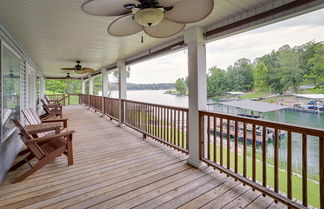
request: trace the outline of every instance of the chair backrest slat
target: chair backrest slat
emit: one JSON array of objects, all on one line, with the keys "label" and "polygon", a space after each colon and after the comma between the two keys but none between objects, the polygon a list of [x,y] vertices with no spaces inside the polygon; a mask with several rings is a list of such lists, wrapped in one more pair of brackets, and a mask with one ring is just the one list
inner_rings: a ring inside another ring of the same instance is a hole
[{"label": "chair backrest slat", "polygon": [[[30,125],[37,125],[42,123],[42,122],[36,112],[32,109],[24,109],[22,110],[21,110],[27,121]],[[43,133],[38,133],[37,135],[38,137],[42,137],[47,135],[51,132],[41,132]]]},{"label": "chair backrest slat", "polygon": [[33,139],[33,138],[25,129],[20,123],[17,119],[12,119],[13,122],[20,131],[21,137],[21,138],[24,143],[33,153],[37,159],[41,159],[46,156],[45,155],[45,154],[39,146],[35,143],[28,143],[28,140]]}]

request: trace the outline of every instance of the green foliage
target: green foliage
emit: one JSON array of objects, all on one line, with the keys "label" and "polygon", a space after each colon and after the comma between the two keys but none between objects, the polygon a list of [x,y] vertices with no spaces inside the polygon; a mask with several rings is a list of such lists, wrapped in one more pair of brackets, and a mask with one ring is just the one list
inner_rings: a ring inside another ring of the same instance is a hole
[{"label": "green foliage", "polygon": [[98,95],[99,92],[102,91],[102,75],[99,75],[93,78],[93,93],[94,95]]},{"label": "green foliage", "polygon": [[229,66],[227,69],[227,78],[230,89],[230,90],[235,91],[243,91],[243,92],[252,90],[254,85],[252,67],[253,69],[253,65],[252,65],[250,60],[245,58],[241,58],[243,59],[240,59],[234,63],[234,66]]},{"label": "green foliage", "polygon": [[274,51],[261,57],[256,59],[252,64],[250,60],[244,58],[240,59],[234,63],[234,65],[229,66],[226,71],[215,67],[209,68],[207,78],[208,96],[218,96],[227,91],[241,91],[246,92],[254,90],[258,92],[269,92],[281,95],[289,91],[298,92],[301,84],[304,84],[310,81],[317,87],[313,91],[319,93],[324,93],[324,42],[309,42],[303,45],[291,48],[291,47],[287,45],[282,46],[278,51]]},{"label": "green foliage", "polygon": [[182,94],[186,94],[188,89],[186,83],[185,84],[185,80],[184,78],[180,78],[176,81],[175,86],[175,88],[178,92]]},{"label": "green foliage", "polygon": [[54,94],[80,94],[81,92],[81,80],[67,80],[69,79],[61,80],[55,80],[47,79],[46,82],[46,91],[48,91]]},{"label": "green foliage", "polygon": [[324,82],[324,43],[321,43],[314,46],[313,51],[314,49],[314,53],[313,57],[308,60],[307,64],[309,71],[306,75],[305,77],[313,82],[316,86],[321,83]]},{"label": "green foliage", "polygon": [[257,64],[253,69],[254,87],[257,91],[264,92],[268,92],[269,90],[268,86],[269,78],[270,77],[268,68],[263,61],[261,61],[257,63]]},{"label": "green foliage", "polygon": [[208,70],[207,83],[207,95],[209,96],[213,96],[220,95],[228,88],[228,84],[225,71],[221,69],[216,67],[213,67]]}]

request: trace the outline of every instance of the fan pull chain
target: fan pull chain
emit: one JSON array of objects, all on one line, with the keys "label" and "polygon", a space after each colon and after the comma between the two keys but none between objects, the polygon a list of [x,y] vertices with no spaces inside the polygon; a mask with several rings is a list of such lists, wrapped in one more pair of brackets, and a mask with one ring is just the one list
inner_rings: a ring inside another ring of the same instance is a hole
[{"label": "fan pull chain", "polygon": [[143,45],[144,41],[144,38],[142,34],[141,38],[141,42]]}]

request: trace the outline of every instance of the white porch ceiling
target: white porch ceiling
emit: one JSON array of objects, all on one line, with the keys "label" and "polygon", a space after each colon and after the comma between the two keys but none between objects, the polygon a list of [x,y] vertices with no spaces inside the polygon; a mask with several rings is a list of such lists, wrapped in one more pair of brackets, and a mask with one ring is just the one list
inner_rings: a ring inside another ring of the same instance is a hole
[{"label": "white porch ceiling", "polygon": [[[155,39],[144,35],[144,43],[141,43],[141,33],[132,36],[121,38],[112,37],[106,33],[107,27],[115,18],[94,17],[86,14],[81,11],[80,6],[86,0],[0,0],[0,17],[25,49],[33,61],[44,74],[49,77],[65,76],[66,72],[59,70],[63,67],[73,67],[75,64],[75,60],[81,60],[84,67],[90,67],[95,69],[115,63],[118,60],[133,56],[148,49],[179,38],[184,35],[182,34],[166,39]],[[196,25],[209,26],[252,9],[260,7],[272,1],[273,0],[215,0],[215,7],[211,15],[203,21],[193,24],[186,25],[190,27]],[[73,73],[72,77],[80,77],[80,75]]]}]

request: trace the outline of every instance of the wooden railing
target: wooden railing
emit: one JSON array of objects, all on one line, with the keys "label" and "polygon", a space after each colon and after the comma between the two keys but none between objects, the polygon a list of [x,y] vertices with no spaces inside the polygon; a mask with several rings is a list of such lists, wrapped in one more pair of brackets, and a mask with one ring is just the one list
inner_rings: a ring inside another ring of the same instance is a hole
[{"label": "wooden railing", "polygon": [[188,109],[184,108],[167,106],[127,100],[123,100],[123,105],[122,105],[124,117],[123,122],[128,126],[142,133],[143,133],[144,138],[148,136],[180,151],[188,154],[188,136],[187,132],[188,130],[187,126],[188,122]]},{"label": "wooden railing", "polygon": [[[261,120],[219,113],[200,111],[199,125],[200,129],[200,157],[202,161],[251,187],[276,200],[281,202],[291,208],[305,208],[312,206],[324,209],[324,130]],[[188,153],[188,109],[127,100],[121,100],[121,122],[133,129],[142,133],[144,138],[149,137],[185,153]],[[95,110],[100,111],[112,119],[119,120],[119,99],[107,98],[85,95],[81,95],[81,103]],[[308,170],[308,163],[309,157],[312,153],[308,151],[308,140],[318,145],[316,157],[318,164],[317,176],[310,176]],[[293,165],[296,157],[292,150],[296,148],[296,140],[300,145],[301,149],[300,154],[302,171],[296,170]],[[280,147],[281,141],[284,137],[288,143]],[[286,149],[283,157],[282,148]],[[284,157],[285,163],[281,162]]]},{"label": "wooden railing", "polygon": [[99,96],[90,95],[90,105],[88,105],[96,111],[101,112],[102,112],[103,108],[102,110],[103,104],[103,97]]},{"label": "wooden railing", "polygon": [[[225,173],[261,192],[285,204],[290,207],[297,208],[304,208],[310,205],[323,209],[324,207],[324,130],[285,124],[224,114],[200,111],[200,156],[201,160],[211,166],[216,168]],[[317,140],[318,145],[318,176],[317,181],[312,179],[308,178],[308,156],[315,153],[308,153],[307,141],[311,138]],[[294,173],[292,165],[293,161],[293,137],[297,138],[301,141],[302,169],[300,174]],[[286,163],[280,166],[279,159],[279,141],[281,137],[287,137]],[[268,139],[273,141],[273,159],[269,159],[267,143]],[[312,202],[309,202],[309,196],[312,196]],[[297,193],[301,192],[301,198]],[[300,189],[299,184],[298,179],[301,183]],[[261,149],[256,148],[261,145]],[[242,145],[240,148],[239,141]],[[312,188],[311,192],[308,188]]]},{"label": "wooden railing", "polygon": [[108,116],[111,119],[118,121],[119,119],[119,99],[111,98],[104,97],[104,114]]}]

